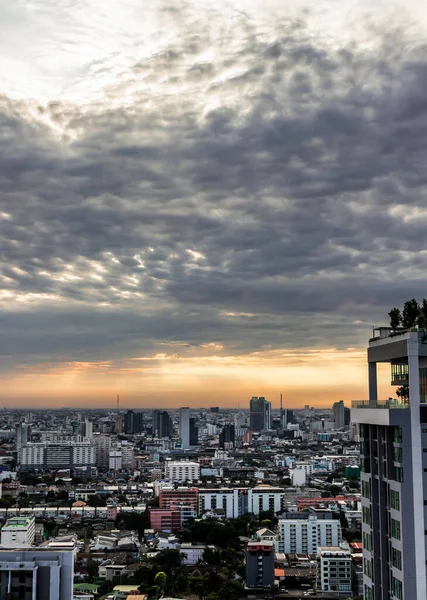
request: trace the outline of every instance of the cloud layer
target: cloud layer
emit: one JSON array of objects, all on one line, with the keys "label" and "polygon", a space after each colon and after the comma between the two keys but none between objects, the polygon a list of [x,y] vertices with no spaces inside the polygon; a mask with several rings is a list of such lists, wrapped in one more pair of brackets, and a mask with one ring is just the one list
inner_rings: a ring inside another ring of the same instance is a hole
[{"label": "cloud layer", "polygon": [[[150,14],[151,48],[132,30],[133,44],[92,61],[87,55],[80,76],[73,71],[69,96],[43,103],[4,94],[0,101],[0,238],[1,362],[7,373],[23,365],[75,361],[111,361],[159,355],[167,345],[225,356],[244,356],[263,350],[320,347],[363,347],[373,324],[384,323],[388,309],[409,297],[425,295],[426,248],[427,48],[405,29],[364,21],[365,41],[331,42],[313,34],[313,17],[270,18],[267,9],[260,20],[229,7],[222,11],[209,4],[196,12],[191,3],[157,3]],[[69,15],[81,16],[91,3],[78,2]],[[87,44],[86,30],[80,43]]]}]

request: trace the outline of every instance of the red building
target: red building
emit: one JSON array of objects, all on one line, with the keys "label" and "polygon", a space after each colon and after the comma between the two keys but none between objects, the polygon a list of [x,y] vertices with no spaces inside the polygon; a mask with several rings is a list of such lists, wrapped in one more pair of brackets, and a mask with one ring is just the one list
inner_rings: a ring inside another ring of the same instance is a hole
[{"label": "red building", "polygon": [[149,509],[150,519],[150,528],[163,531],[172,531],[181,529],[182,519],[182,512],[178,509],[164,509],[161,508],[157,509]]},{"label": "red building", "polygon": [[198,488],[187,488],[182,487],[178,488],[164,488],[160,490],[159,497],[159,507],[162,509],[169,509],[167,510],[175,509],[180,506],[192,509],[194,513],[198,514],[199,508]]}]

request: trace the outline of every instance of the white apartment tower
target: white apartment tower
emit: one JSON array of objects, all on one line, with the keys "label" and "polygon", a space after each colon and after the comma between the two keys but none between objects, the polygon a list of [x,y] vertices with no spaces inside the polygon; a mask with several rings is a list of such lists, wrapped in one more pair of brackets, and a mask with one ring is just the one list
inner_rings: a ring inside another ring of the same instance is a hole
[{"label": "white apartment tower", "polygon": [[307,518],[299,518],[301,515],[295,515],[295,518],[283,519],[279,519],[278,525],[279,535],[279,552],[289,554],[295,554],[300,553],[313,554],[317,553],[318,548],[322,546],[337,547],[341,544],[341,526],[339,520],[335,519],[320,519],[314,515],[307,515]]},{"label": "white apartment tower", "polygon": [[194,481],[200,479],[200,465],[198,462],[184,461],[173,461],[167,460],[165,464],[165,477],[172,482],[177,482]]},{"label": "white apartment tower", "polygon": [[190,448],[190,408],[186,407],[179,408],[179,436],[181,440],[181,447],[185,450]]},{"label": "white apartment tower", "polygon": [[[427,600],[427,566],[426,562],[427,528],[427,352],[426,333],[414,330],[393,332],[390,328],[380,328],[375,330],[368,347],[369,387],[369,400],[353,402],[351,421],[359,424],[361,445],[362,536],[364,571],[364,600]],[[377,383],[377,363],[387,363],[391,365],[391,384],[399,386],[404,393],[401,399],[378,400]]]}]

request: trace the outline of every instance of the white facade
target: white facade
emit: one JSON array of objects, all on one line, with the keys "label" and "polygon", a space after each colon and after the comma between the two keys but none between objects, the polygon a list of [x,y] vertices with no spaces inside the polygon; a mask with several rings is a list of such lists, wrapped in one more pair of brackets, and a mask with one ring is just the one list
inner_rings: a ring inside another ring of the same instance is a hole
[{"label": "white facade", "polygon": [[352,560],[350,551],[339,547],[319,547],[317,551],[317,572],[316,589],[317,593],[345,593],[350,594],[352,590]]},{"label": "white facade", "polygon": [[188,543],[183,543],[180,548],[180,552],[183,556],[183,565],[194,565],[198,563],[198,561],[202,559],[205,549],[208,548],[215,549],[215,546],[195,545]]},{"label": "white facade", "polygon": [[134,466],[134,447],[129,444],[122,444],[121,448],[122,462],[122,468],[125,469],[132,469]]},{"label": "white facade", "polygon": [[96,457],[96,448],[89,442],[62,441],[64,442],[50,442],[30,443],[26,446],[22,447],[19,454],[21,467],[40,469],[70,468],[95,465]]},{"label": "white facade", "polygon": [[312,476],[313,470],[313,466],[311,463],[301,462],[295,462],[290,470],[290,474],[293,487],[301,487],[306,485],[308,477]]},{"label": "white facade", "polygon": [[35,537],[35,517],[13,517],[7,521],[1,530],[1,545],[10,547],[12,546],[16,546],[20,547],[33,545]]},{"label": "white facade", "polygon": [[187,407],[183,407],[179,409],[179,436],[181,440],[181,446],[184,450],[190,448],[190,409]]},{"label": "white facade", "polygon": [[72,466],[76,467],[81,466],[92,465],[94,466],[96,462],[96,448],[92,444],[88,442],[89,443],[73,444],[73,454],[72,459],[73,463]]},{"label": "white facade", "polygon": [[111,446],[111,436],[105,435],[95,435],[93,439],[97,452],[96,465],[98,468],[107,469],[109,468],[109,454]]},{"label": "white facade", "polygon": [[199,489],[199,511],[201,515],[206,511],[211,511],[217,509],[223,509],[225,512],[225,517],[229,519],[236,518],[241,515],[239,504],[239,499],[240,489]]},{"label": "white facade", "polygon": [[20,448],[27,445],[29,437],[29,425],[22,423],[17,425],[15,435],[15,446],[19,457]]},{"label": "white facade", "polygon": [[115,449],[110,450],[109,455],[109,469],[111,470],[118,471],[122,469],[122,450],[117,448]]},{"label": "white facade", "polygon": [[165,477],[173,482],[181,482],[199,480],[200,476],[200,467],[199,463],[195,462],[187,461],[166,461],[165,466]]},{"label": "white facade", "polygon": [[341,541],[341,526],[339,520],[331,519],[319,519],[315,516],[310,516],[306,519],[279,519],[278,527],[279,531],[279,552],[284,553],[302,553],[315,554],[319,546],[333,546],[338,547]]},{"label": "white facade", "polygon": [[13,549],[0,548],[0,598],[16,597],[22,600],[73,600],[74,560],[74,551],[51,550],[43,548],[21,549]]},{"label": "white facade", "polygon": [[44,444],[35,444],[22,447],[19,452],[19,461],[22,466],[44,465],[44,460],[45,448]]},{"label": "white facade", "polygon": [[258,515],[260,512],[267,511],[271,511],[275,513],[281,512],[283,510],[284,496],[284,490],[280,488],[276,488],[266,485],[262,485],[248,490],[248,512]]}]

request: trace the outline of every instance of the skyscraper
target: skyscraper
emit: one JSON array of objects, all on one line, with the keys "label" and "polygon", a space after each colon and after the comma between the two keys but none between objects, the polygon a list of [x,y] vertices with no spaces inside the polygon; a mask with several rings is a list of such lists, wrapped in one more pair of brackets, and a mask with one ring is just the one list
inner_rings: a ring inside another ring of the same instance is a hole
[{"label": "skyscraper", "polygon": [[21,423],[16,426],[15,433],[15,445],[17,453],[18,459],[19,461],[19,455],[21,448],[27,445],[29,438],[29,427],[26,423]]},{"label": "skyscraper", "polygon": [[192,417],[190,419],[190,427],[189,436],[190,446],[194,446],[198,445],[198,429],[196,421],[196,419]]},{"label": "skyscraper", "polygon": [[[427,351],[424,332],[410,331],[395,334],[388,328],[374,329],[374,337],[370,340],[368,350],[369,384],[369,400],[353,402],[351,420],[360,425],[361,453],[362,532],[364,571],[364,600],[383,600],[396,599],[425,600],[427,596],[426,536],[427,528]],[[377,363],[387,363],[391,365],[391,384],[399,387],[399,399],[378,400],[377,383]]]},{"label": "skyscraper", "polygon": [[335,424],[335,429],[343,429],[345,426],[345,408],[343,400],[340,400],[340,401],[333,404],[332,411]]},{"label": "skyscraper", "polygon": [[234,447],[235,441],[235,428],[234,424],[225,424],[219,436],[219,447],[225,449],[225,448]]},{"label": "skyscraper", "polygon": [[135,434],[143,432],[143,412],[135,412],[132,410],[127,410],[124,417],[124,434]]},{"label": "skyscraper", "polygon": [[271,429],[271,403],[266,400],[265,397],[252,397],[250,401],[250,427],[252,431],[261,431]]},{"label": "skyscraper", "polygon": [[181,445],[182,449],[189,449],[190,445],[190,411],[189,407],[183,407],[179,409],[179,434],[181,441]]}]

